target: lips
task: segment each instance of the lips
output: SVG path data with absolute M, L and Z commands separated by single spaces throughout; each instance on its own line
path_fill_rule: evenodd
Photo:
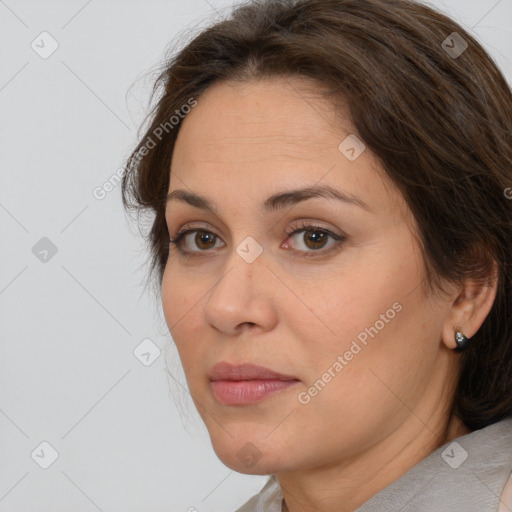
M 215 365 L 210 372 L 210 383 L 213 394 L 217 401 L 221 404 L 232 406 L 250 405 L 255 404 L 272 396 L 283 392 L 298 385 L 299 381 L 296 377 L 280 373 L 265 367 L 250 364 L 234 365 L 224 362 Z
M 276 372 L 266 367 L 250 364 L 232 365 L 226 362 L 220 362 L 213 366 L 210 372 L 210 377 L 211 381 L 216 381 L 220 380 L 231 381 L 260 380 L 272 380 L 289 381 L 298 380 L 297 377 Z

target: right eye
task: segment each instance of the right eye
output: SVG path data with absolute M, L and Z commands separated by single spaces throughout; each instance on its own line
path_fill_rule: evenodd
M 210 249 L 215 248 L 215 242 L 221 239 L 215 234 L 209 231 L 202 229 L 187 229 L 178 233 L 176 238 L 170 240 L 170 243 L 176 246 L 180 252 L 185 254 L 192 253 L 198 253 L 205 252 Z M 200 250 L 191 249 L 189 244 L 191 241 Z

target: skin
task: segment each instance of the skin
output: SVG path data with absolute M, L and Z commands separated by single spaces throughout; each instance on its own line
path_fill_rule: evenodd
M 277 475 L 289 512 L 351 512 L 444 443 L 470 431 L 449 412 L 456 384 L 459 355 L 453 351 L 456 324 L 471 338 L 490 311 L 497 290 L 492 286 L 481 286 L 469 280 L 461 287 L 447 285 L 447 295 L 427 295 L 420 285 L 425 273 L 411 213 L 399 192 L 387 179 L 368 148 L 354 161 L 348 160 L 337 147 L 354 129 L 346 112 L 338 111 L 318 94 L 318 86 L 304 78 L 281 78 L 272 80 L 213 84 L 200 98 L 181 126 L 171 164 L 170 192 L 180 188 L 207 197 L 217 208 L 216 215 L 178 200 L 169 201 L 165 215 L 172 240 L 184 225 L 217 235 L 202 243 L 194 234 L 187 236 L 184 248 L 195 253 L 187 258 L 172 244 L 162 284 L 162 299 L 166 321 L 178 350 L 192 398 L 208 430 L 214 450 L 225 465 L 240 473 Z M 258 364 L 300 379 L 298 385 L 251 405 L 223 405 L 214 398 L 208 374 L 212 366 L 221 361 Z M 274 193 L 322 183 L 360 198 L 369 210 L 331 198 L 315 198 L 272 212 L 262 212 L 261 204 Z M 403 307 L 361 349 L 308 404 L 299 403 L 298 393 L 307 391 L 367 327 L 373 326 L 397 302 Z M 308 238 L 317 228 L 287 236 L 286 229 L 299 229 L 302 219 L 347 238 L 334 250 L 336 241 L 328 237 L 318 249 Z M 254 238 L 264 250 L 252 263 L 245 262 L 235 250 L 248 235 Z M 250 442 L 257 448 L 260 459 L 250 468 L 237 454 Z

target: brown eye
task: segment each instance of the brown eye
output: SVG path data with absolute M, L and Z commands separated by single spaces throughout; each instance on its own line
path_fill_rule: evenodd
M 322 250 L 327 247 L 327 250 L 343 240 L 343 237 L 337 235 L 327 230 L 314 226 L 306 226 L 301 229 L 297 229 L 289 234 L 289 239 L 294 240 L 292 249 L 298 252 L 308 253 L 323 252 Z M 329 244 L 329 239 L 333 243 Z
M 196 234 L 194 238 L 194 242 L 198 248 L 202 250 L 206 250 L 212 248 L 215 244 L 216 239 L 216 235 L 210 232 L 204 231 L 195 231 Z
M 198 253 L 205 252 L 215 247 L 219 247 L 216 243 L 220 241 L 217 235 L 207 230 L 195 229 L 187 229 L 189 230 L 182 231 L 174 240 L 170 239 L 170 243 L 174 245 L 183 253 Z
M 311 249 L 320 249 L 324 247 L 329 237 L 327 233 L 321 231 L 315 230 L 308 230 L 304 232 L 303 240 L 306 246 Z

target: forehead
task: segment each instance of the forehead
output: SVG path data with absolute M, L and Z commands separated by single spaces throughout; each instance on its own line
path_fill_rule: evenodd
M 244 162 L 260 156 L 314 158 L 311 150 L 331 152 L 337 148 L 336 142 L 344 133 L 349 133 L 352 128 L 345 119 L 341 120 L 346 128 L 335 126 L 335 106 L 321 97 L 319 86 L 305 79 L 293 78 L 277 78 L 272 80 L 243 82 L 219 82 L 210 87 L 199 97 L 198 104 L 182 122 L 175 151 L 176 159 L 194 161 L 211 156 Z
M 183 183 L 199 194 L 218 196 L 220 201 L 234 202 L 236 194 L 263 198 L 278 190 L 308 186 L 321 182 L 341 188 L 382 209 L 389 208 L 387 193 L 376 159 L 366 150 L 354 161 L 349 160 L 339 151 L 339 146 L 354 130 L 343 103 L 337 110 L 332 103 L 321 96 L 320 86 L 309 80 L 298 78 L 282 78 L 265 81 L 235 82 L 223 82 L 212 85 L 198 99 L 198 104 L 182 122 L 176 143 L 171 164 L 171 177 L 169 189 L 182 188 Z

